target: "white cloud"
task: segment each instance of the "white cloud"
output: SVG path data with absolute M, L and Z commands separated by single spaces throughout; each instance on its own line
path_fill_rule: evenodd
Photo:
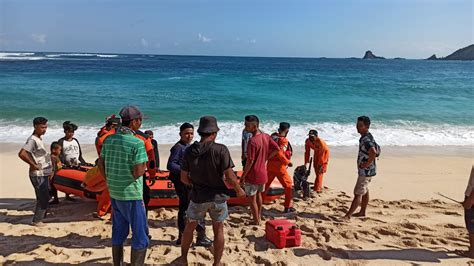
M 255 44 L 257 42 L 256 39 L 252 39 L 247 42 L 250 44 Z
M 47 35 L 45 34 L 32 34 L 31 37 L 34 41 L 41 44 L 45 44 L 46 43 Z
M 206 43 L 210 42 L 213 40 L 205 36 L 200 33 L 198 35 L 198 38 L 201 42 Z
M 173 44 L 175 47 L 181 45 L 177 42 L 173 42 L 175 43 Z
M 241 40 L 240 37 L 236 37 L 236 41 L 240 41 Z
M 148 43 L 146 39 L 142 38 L 141 41 L 141 45 L 144 47 L 148 47 Z

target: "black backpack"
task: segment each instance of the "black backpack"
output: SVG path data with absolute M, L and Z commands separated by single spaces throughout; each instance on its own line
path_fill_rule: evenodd
M 380 157 L 381 153 L 381 149 L 380 145 L 379 145 L 374 141 L 376 152 L 376 158 Z

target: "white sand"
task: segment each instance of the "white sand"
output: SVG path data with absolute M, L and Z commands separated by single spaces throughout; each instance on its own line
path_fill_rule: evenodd
M 468 246 L 466 230 L 463 225 L 463 211 L 460 206 L 446 202 L 434 193 L 441 192 L 462 201 L 463 195 L 474 156 L 472 148 L 384 148 L 382 157 L 378 162 L 378 174 L 370 185 L 372 199 L 368 212 L 369 218 L 354 219 L 349 223 L 341 223 L 336 220 L 349 208 L 356 176 L 355 165 L 356 148 L 333 149 L 328 172 L 325 178 L 325 186 L 330 188 L 319 197 L 305 202 L 299 201 L 294 204 L 299 214 L 286 216 L 296 222 L 303 232 L 302 247 L 278 249 L 264 239 L 264 226 L 244 226 L 243 222 L 250 217 L 244 207 L 231 207 L 230 217 L 226 223 L 226 246 L 223 261 L 235 265 L 244 264 L 313 265 L 320 263 L 365 265 L 398 264 L 430 264 L 440 262 L 444 264 L 465 264 L 471 260 L 459 257 L 451 252 L 456 249 L 464 249 Z M 18 159 L 17 154 L 20 144 L 4 144 L 0 145 L 0 264 L 14 262 L 30 265 L 32 260 L 38 263 L 111 263 L 110 241 L 111 225 L 104 220 L 92 218 L 95 207 L 94 202 L 79 199 L 75 202 L 62 202 L 52 208 L 45 228 L 38 228 L 28 225 L 32 215 L 34 192 L 27 175 L 27 166 Z M 177 233 L 175 223 L 177 210 L 159 208 L 150 213 L 152 243 L 146 262 L 152 264 L 171 263 L 179 254 L 179 247 L 173 246 Z M 190 250 L 189 261 L 208 265 L 212 256 L 208 250 L 200 247 Z M 281 201 L 265 207 L 265 215 L 274 218 L 285 218 L 281 213 Z M 85 159 L 92 162 L 95 158 L 95 148 L 87 144 L 84 148 Z M 167 161 L 169 146 L 162 146 L 160 150 L 162 157 L 162 168 Z M 296 166 L 302 163 L 302 151 L 298 149 L 293 161 Z M 236 164 L 240 166 L 238 149 L 233 149 L 232 154 Z M 124 257 L 129 261 L 129 246 Z M 210 225 L 207 232 L 212 235 Z

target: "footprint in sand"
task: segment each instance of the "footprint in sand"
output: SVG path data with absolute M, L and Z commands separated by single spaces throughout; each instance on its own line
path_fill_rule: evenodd
M 350 240 L 354 240 L 355 238 L 355 240 L 359 239 L 359 238 L 356 232 L 346 231 L 343 232 L 339 234 L 339 235 L 345 239 Z
M 54 247 L 50 246 L 47 246 L 45 250 L 52 253 L 57 256 L 58 255 L 63 254 L 63 250 L 62 249 L 58 249 Z
M 171 252 L 173 250 L 169 247 L 166 247 L 164 250 L 163 255 L 165 256 Z
M 197 254 L 198 255 L 202 258 L 206 260 L 207 261 L 211 261 L 212 259 L 211 254 L 209 252 L 205 251 L 198 251 Z
M 452 224 L 446 224 L 444 225 L 443 226 L 443 227 L 451 229 L 462 229 L 466 228 L 464 226 L 460 226 Z
M 459 213 L 454 211 L 446 211 L 442 212 L 439 212 L 445 215 L 454 216 L 463 216 Z
M 346 244 L 345 246 L 350 249 L 355 250 L 362 250 L 363 248 L 359 246 L 352 244 Z
M 375 230 L 381 235 L 388 236 L 400 236 L 400 233 L 397 231 L 392 229 L 386 228 L 380 228 L 378 229 Z
M 300 225 L 300 229 L 305 232 L 312 233 L 315 231 L 314 228 L 312 228 L 306 225 L 302 225 L 301 227 Z
M 428 217 L 427 215 L 423 214 L 409 214 L 405 216 L 408 218 L 417 219 L 419 219 Z
M 254 260 L 256 264 L 272 265 L 271 261 L 267 259 L 263 258 L 260 256 L 254 256 Z
M 81 254 L 82 257 L 89 257 L 92 253 L 93 252 L 89 251 L 85 250 L 87 251 L 83 251 Z
M 402 243 L 407 247 L 418 247 L 419 245 L 417 241 L 415 240 L 410 240 L 406 239 L 408 240 L 403 240 Z
M 406 223 L 401 223 L 400 226 L 406 229 L 408 229 L 418 231 L 424 230 L 425 231 L 433 231 L 433 230 L 425 226 L 420 225 L 415 223 L 409 222 L 404 222 Z
M 323 232 L 325 233 L 322 233 L 322 235 L 325 239 L 325 242 L 329 242 L 331 237 L 327 232 Z

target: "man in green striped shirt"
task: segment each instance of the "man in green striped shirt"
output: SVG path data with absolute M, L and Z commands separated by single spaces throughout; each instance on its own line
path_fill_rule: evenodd
M 131 128 L 135 124 L 141 124 L 142 116 L 141 112 L 134 106 L 126 106 L 120 112 L 122 119 L 122 127 L 119 128 L 116 133 L 106 138 L 103 144 L 99 161 L 99 168 L 105 175 L 110 193 L 111 201 L 113 210 L 112 215 L 112 252 L 114 265 L 123 265 L 123 243 L 128 238 L 130 226 L 132 230 L 132 244 L 131 261 L 132 265 L 143 265 L 144 263 L 146 252 L 149 243 L 146 213 L 143 201 L 143 184 L 142 177 L 145 172 L 146 166 L 145 164 L 148 160 L 143 141 L 135 137 L 135 133 Z

